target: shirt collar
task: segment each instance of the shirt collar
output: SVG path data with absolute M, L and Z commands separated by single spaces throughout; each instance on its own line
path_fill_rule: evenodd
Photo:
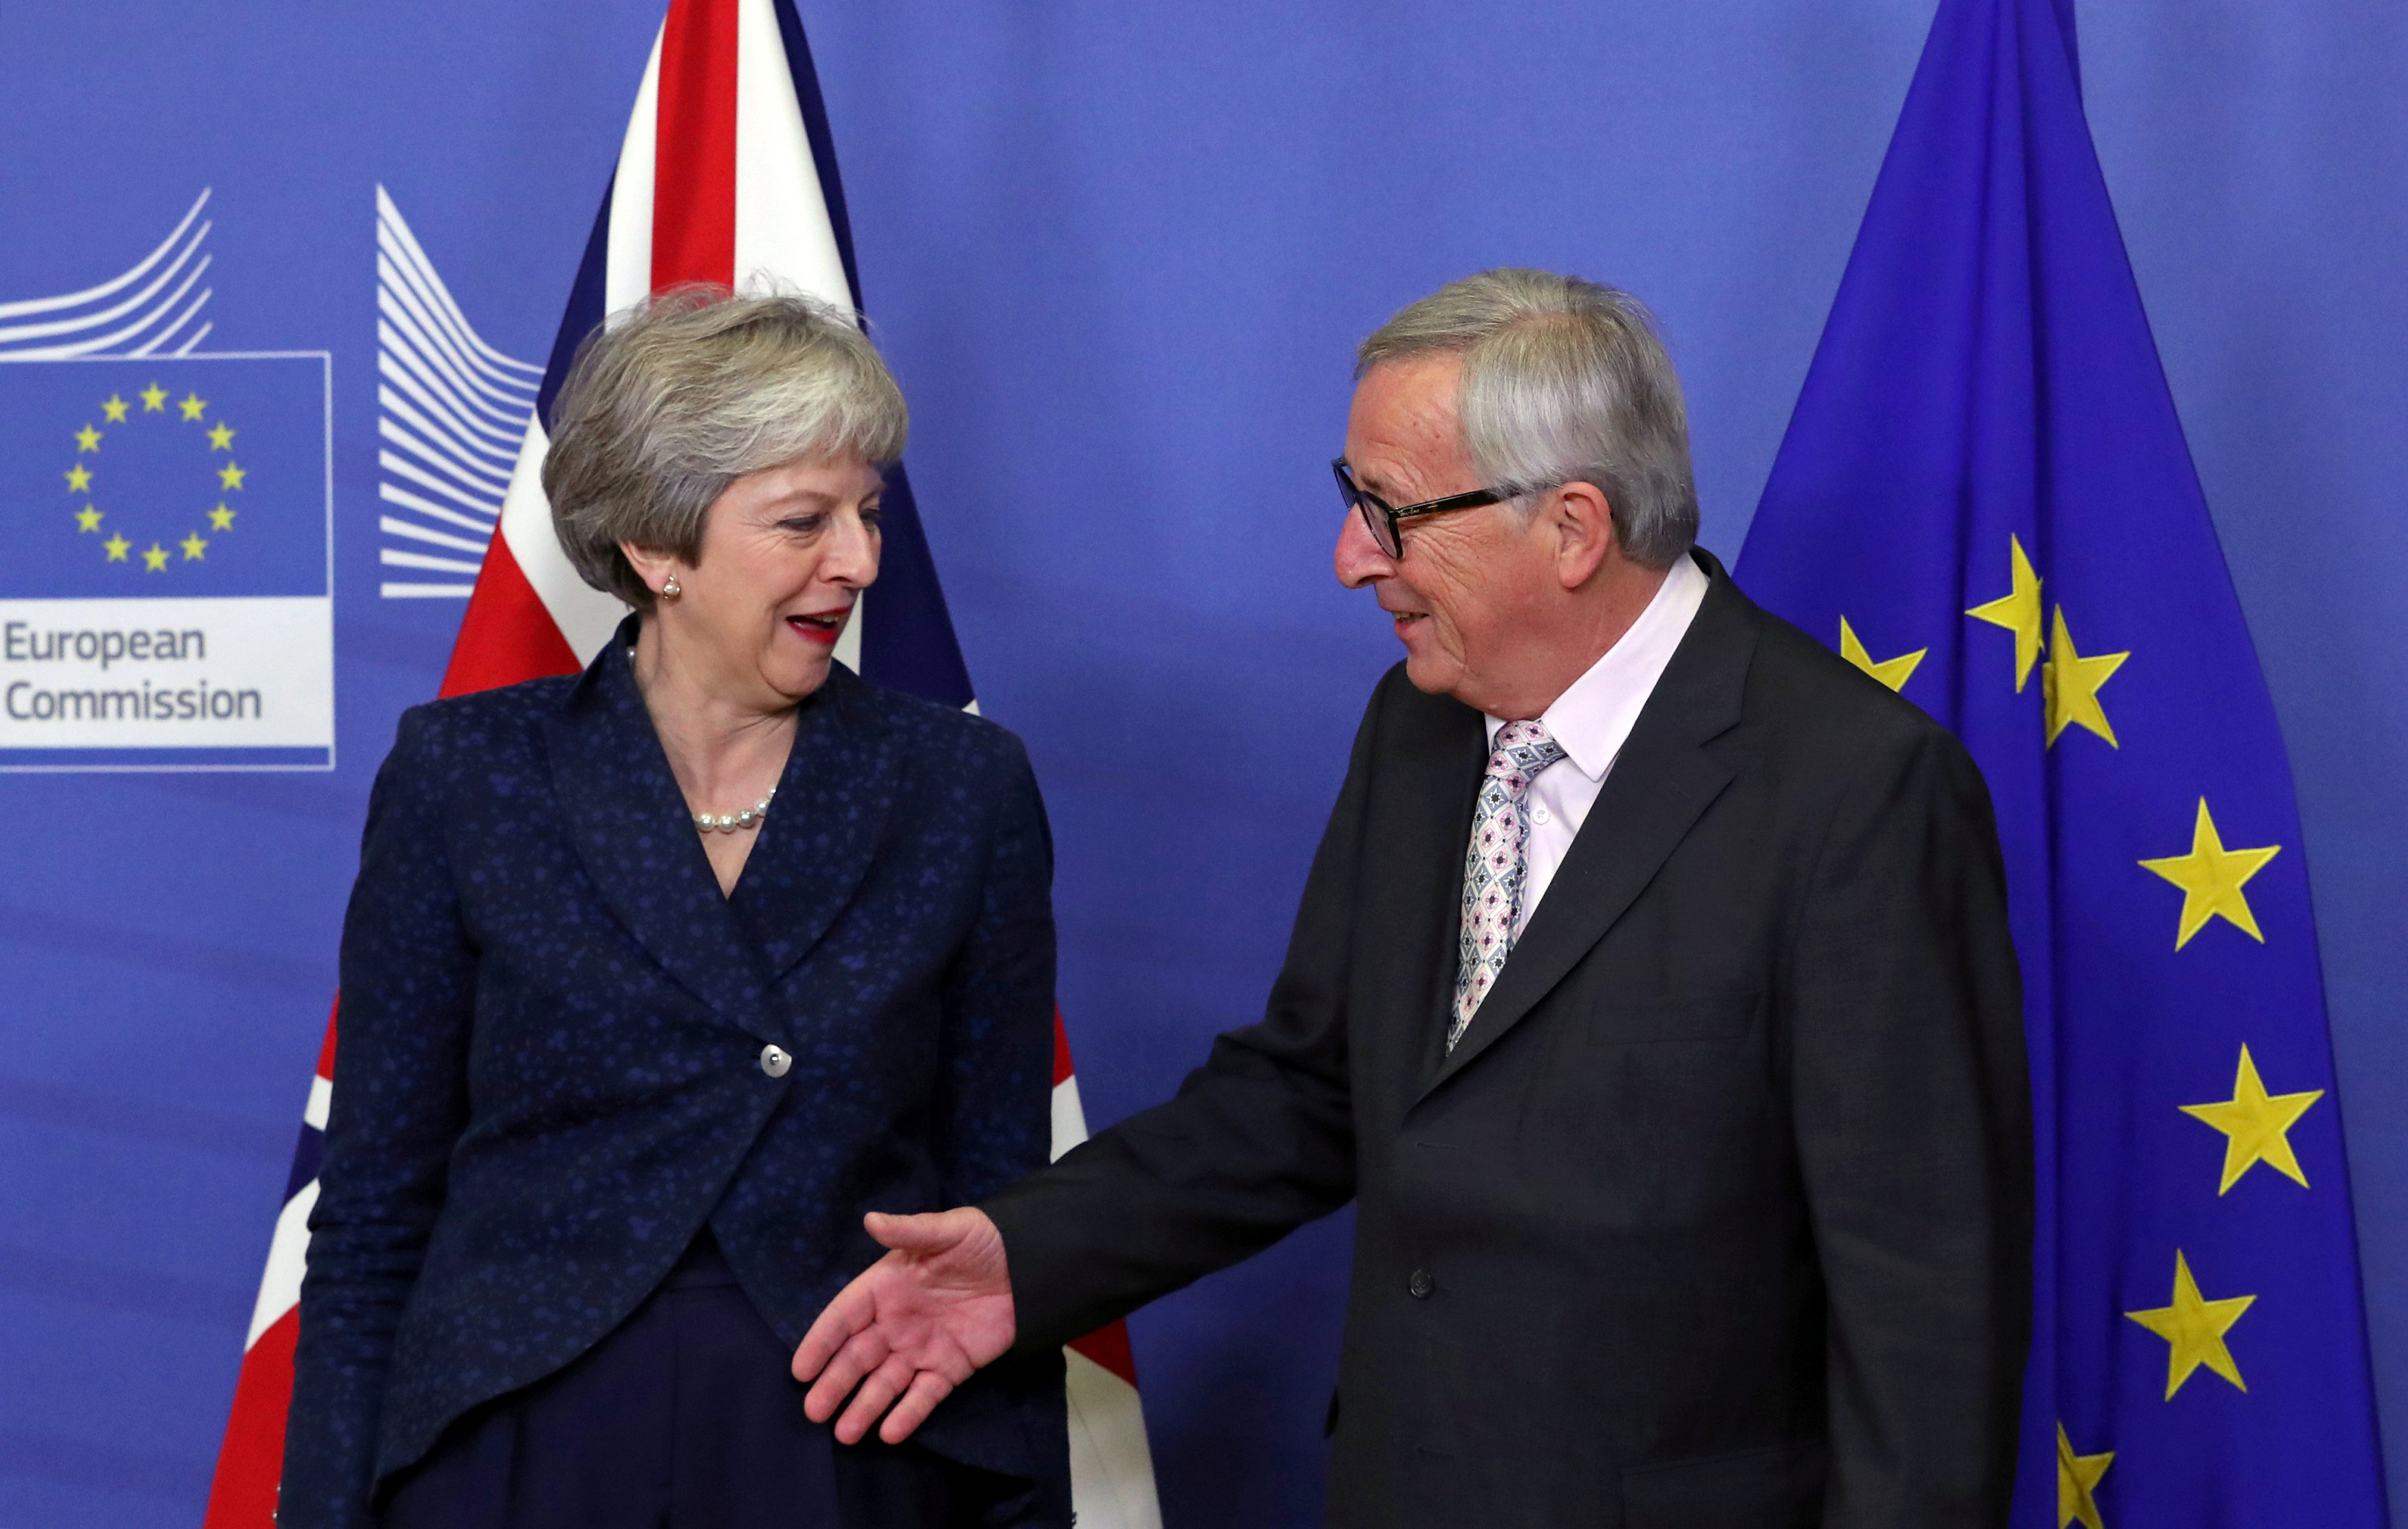
M 1541 721 L 1564 750 L 1569 762 L 1591 781 L 1602 780 L 1694 618 L 1711 581 L 1693 558 L 1679 557 L 1644 610 L 1627 631 L 1542 713 Z M 1505 720 L 1484 715 L 1487 736 L 1491 745 Z

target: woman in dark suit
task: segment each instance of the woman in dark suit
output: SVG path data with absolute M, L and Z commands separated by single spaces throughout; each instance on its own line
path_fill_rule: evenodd
M 377 781 L 341 950 L 341 1046 L 301 1315 L 280 1529 L 609 1529 L 1068 1524 L 1067 1446 L 1058 1361 L 965 1390 L 906 1446 L 841 1446 L 806 1418 L 787 1361 L 815 1311 L 878 1253 L 862 1216 L 965 1205 L 1043 1164 L 1048 1147 L 1054 963 L 1048 828 L 1023 749 L 990 722 L 870 686 L 832 660 L 838 637 L 878 570 L 881 472 L 904 448 L 904 401 L 849 313 L 805 298 L 688 291 L 661 297 L 591 339 L 560 398 L 544 480 L 562 543 L 585 578 L 636 610 L 587 671 L 409 710 Z

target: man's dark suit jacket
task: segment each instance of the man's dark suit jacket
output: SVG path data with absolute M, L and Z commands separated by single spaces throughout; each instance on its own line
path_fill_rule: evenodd
M 860 1226 L 865 1210 L 925 1211 L 963 1204 L 1043 1164 L 1049 1151 L 1054 966 L 1048 827 L 1022 746 L 995 724 L 867 685 L 839 665 L 805 707 L 775 802 L 732 897 L 721 895 L 626 661 L 632 622 L 582 676 L 538 681 L 411 709 L 376 785 L 342 947 L 340 1034 L 330 1124 L 303 1296 L 280 1529 L 366 1525 L 374 1484 L 410 1465 L 467 1408 L 555 1371 L 590 1349 L 647 1297 L 707 1222 L 762 1315 L 793 1346 L 826 1301 L 881 1252 Z M 1067 1524 L 1068 1449 L 1058 1356 L 1037 1355 L 920 1436 L 940 1454 L 1038 1479 Z M 766 1044 L 792 1056 L 782 1078 L 760 1065 Z
M 1618 1525 L 1638 1529 L 1973 1529 L 2004 1522 L 2028 1334 L 2032 1190 L 2026 1053 L 2000 853 L 1986 789 L 1963 748 L 1924 713 L 1746 599 L 1708 556 L 1711 588 L 1498 981 L 1452 1056 L 1444 1052 L 1466 844 L 1487 747 L 1480 714 L 1389 674 L 1371 699 L 1263 1022 L 1224 1036 L 1175 1100 L 1111 1129 L 1047 1171 L 982 1203 L 1004 1233 L 1024 1346 L 1039 1350 L 1254 1250 L 1354 1196 L 1359 1213 L 1328 1489 L 1331 1523 L 1370 1529 Z

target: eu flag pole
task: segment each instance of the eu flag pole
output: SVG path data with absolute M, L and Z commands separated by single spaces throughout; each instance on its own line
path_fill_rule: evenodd
M 1982 764 L 1997 802 L 2026 986 L 2041 1177 L 2034 1350 L 2027 1376 L 2017 1528 L 2143 1529 L 2287 1524 L 2377 1529 L 2385 1513 L 2354 1236 L 2314 925 L 2290 775 L 2272 707 L 2151 336 L 2081 107 L 2069 20 L 2048 0 L 1942 0 L 1837 298 L 1745 548 L 1740 577 L 1750 592 L 1956 729 Z

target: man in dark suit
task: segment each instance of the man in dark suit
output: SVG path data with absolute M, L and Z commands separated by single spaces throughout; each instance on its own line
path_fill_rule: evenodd
M 1359 1216 L 1328 1492 L 1330 1522 L 1352 1526 L 1629 1525 L 1634 1529 L 1953 1529 L 2005 1520 L 2028 1323 L 2031 1144 L 2019 989 L 1988 794 L 1967 753 L 1923 712 L 1751 602 L 1693 541 L 1696 513 L 1678 381 L 1638 305 L 1611 288 L 1510 269 L 1466 279 L 1405 310 L 1364 344 L 1339 483 L 1352 508 L 1336 552 L 1340 579 L 1374 590 L 1408 652 L 1372 696 L 1263 1022 L 1226 1035 L 1177 1095 L 975 1207 L 872 1222 L 890 1253 L 829 1306 L 796 1356 L 815 1415 L 900 1438 L 950 1386 L 1010 1348 L 1042 1349 L 1245 1256 L 1353 1197 Z

